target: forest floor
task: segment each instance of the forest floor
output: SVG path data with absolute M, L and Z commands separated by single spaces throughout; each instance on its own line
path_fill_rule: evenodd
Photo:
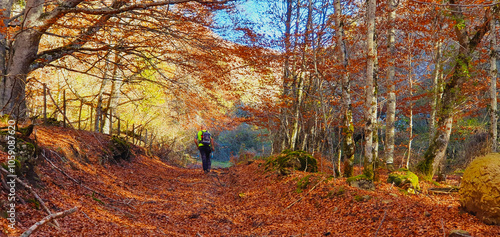
M 377 182 L 375 191 L 366 191 L 348 187 L 345 178 L 334 179 L 325 174 L 296 172 L 284 177 L 264 170 L 263 161 L 257 161 L 227 168 L 217 169 L 206 175 L 199 169 L 179 168 L 147 155 L 142 148 L 134 147 L 132 160 L 112 162 L 109 158 L 109 136 L 83 131 L 44 126 L 36 128 L 36 139 L 41 149 L 37 167 L 33 172 L 39 176 L 29 182 L 53 213 L 77 207 L 77 212 L 57 220 L 60 228 L 51 223 L 42 226 L 33 236 L 442 236 L 455 229 L 462 229 L 476 236 L 500 236 L 500 227 L 483 224 L 474 216 L 460 211 L 457 193 L 434 195 L 425 190 L 430 186 L 422 182 L 423 192 L 416 195 L 409 194 L 384 182 Z M 1 236 L 17 236 L 48 214 L 41 208 L 37 207 L 32 195 L 20 187 L 17 193 L 27 204 L 16 203 L 17 226 L 13 232 L 8 226 L 6 218 L 0 218 Z M 2 189 L 0 196 L 7 197 L 6 190 Z M 381 180 L 386 180 L 387 174 L 381 174 Z

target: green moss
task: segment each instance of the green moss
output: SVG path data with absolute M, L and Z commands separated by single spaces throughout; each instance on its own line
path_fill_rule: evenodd
M 105 203 L 103 201 L 96 197 L 94 191 L 92 194 L 92 198 L 93 200 L 98 202 L 99 203 L 103 205 L 105 205 Z
M 427 150 L 424 155 L 424 160 L 423 160 L 417 164 L 417 170 L 423 174 L 425 179 L 432 179 L 433 173 L 434 171 L 432 165 L 434 161 L 435 157 L 433 154 L 436 146 L 436 142 L 431 142 L 431 145 Z M 437 138 L 433 138 L 434 141 Z
M 28 204 L 29 203 L 33 203 L 35 208 L 38 210 L 40 210 L 40 203 L 37 199 L 33 198 L 31 198 L 27 199 Z
M 297 186 L 296 192 L 299 193 L 300 193 L 305 189 L 306 189 L 309 184 L 311 183 L 310 178 L 311 175 L 308 175 L 304 177 L 300 179 L 299 179 L 296 186 Z
M 406 169 L 402 168 L 398 170 L 389 174 L 387 181 L 389 183 L 393 183 L 397 186 L 399 187 L 403 187 L 408 184 L 412 187 L 418 190 L 420 189 L 418 176 L 416 175 L 412 172 Z
M 362 174 L 360 175 L 351 177 L 347 179 L 347 183 L 350 183 L 354 181 L 365 180 L 373 180 L 364 174 Z
M 277 170 L 279 174 L 284 175 L 289 174 L 291 170 L 298 170 L 308 172 L 317 172 L 317 160 L 310 154 L 304 151 L 296 151 L 284 150 L 280 155 L 273 157 L 268 158 L 265 165 L 267 170 Z
M 354 198 L 355 201 L 360 202 L 364 200 L 362 196 L 358 195 L 357 194 Z

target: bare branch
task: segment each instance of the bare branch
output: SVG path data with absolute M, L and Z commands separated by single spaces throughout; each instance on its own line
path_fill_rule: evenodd
M 65 211 L 52 214 L 51 214 L 47 216 L 41 220 L 37 222 L 33 225 L 26 231 L 21 235 L 19 236 L 22 237 L 27 237 L 31 235 L 33 233 L 41 226 L 50 221 L 54 219 L 61 218 L 73 213 L 78 209 L 77 207 L 73 207 L 73 208 L 66 210 Z

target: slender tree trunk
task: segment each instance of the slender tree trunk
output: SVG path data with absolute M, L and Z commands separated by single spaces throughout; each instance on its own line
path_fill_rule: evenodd
M 409 40 L 408 44 L 410 49 L 408 55 L 408 63 L 409 61 L 408 68 L 409 72 L 408 74 L 409 92 L 410 96 L 409 107 L 410 111 L 409 118 L 409 138 L 407 156 L 406 168 L 409 168 L 409 162 L 411 157 L 411 153 L 413 136 L 413 98 L 412 100 L 413 94 L 413 83 L 412 72 L 413 74 L 412 65 L 412 49 L 411 34 L 409 34 Z
M 388 0 L 387 3 L 389 10 L 388 19 L 389 27 L 387 35 L 388 39 L 388 45 L 389 57 L 387 75 L 387 105 L 386 122 L 385 161 L 388 167 L 393 168 L 394 158 L 394 147 L 395 125 L 396 99 L 395 91 L 396 91 L 394 76 L 395 78 L 395 59 L 396 55 L 395 42 L 395 25 L 394 21 L 396 16 L 395 8 L 397 4 L 395 0 Z
M 103 109 L 103 94 L 108 80 L 105 75 L 102 81 L 100 89 L 98 93 L 96 110 L 95 117 L 94 131 L 96 132 L 100 132 L 100 128 L 101 128 L 103 123 L 102 119 Z
M 286 0 L 286 5 L 287 13 L 286 11 L 285 30 L 285 48 L 283 76 L 283 93 L 282 98 L 288 105 L 290 94 L 292 78 L 293 77 L 290 68 L 291 40 L 291 19 L 293 7 L 293 0 Z M 273 150 L 283 150 L 286 148 L 287 144 L 286 144 L 289 139 L 288 126 L 289 113 L 290 113 L 288 106 L 280 108 L 280 125 L 279 132 L 275 133 L 276 141 L 282 141 L 280 142 L 272 142 L 277 146 L 281 145 L 280 149 L 275 149 L 273 145 Z
M 373 99 L 375 94 L 375 86 L 374 79 L 376 50 L 374 41 L 375 37 L 375 22 L 376 0 L 367 0 L 367 62 L 365 98 L 365 128 L 364 169 L 363 173 L 369 178 L 373 178 L 373 132 L 376 121 L 376 103 Z
M 435 66 L 432 78 L 432 96 L 430 105 L 431 109 L 429 121 L 429 137 L 436 133 L 435 132 L 436 120 L 436 116 L 438 108 L 438 103 L 441 97 L 442 89 L 442 64 L 441 60 L 442 54 L 442 41 L 438 35 L 442 28 L 442 17 L 441 12 L 436 9 L 435 12 L 435 19 L 433 25 L 434 30 L 435 28 L 434 36 L 435 44 L 434 49 L 435 47 L 434 64 Z
M 352 113 L 350 78 L 350 75 L 348 70 L 349 62 L 346 45 L 344 37 L 344 25 L 340 0 L 335 0 L 335 15 L 337 31 L 336 35 L 338 44 L 337 49 L 339 60 L 342 64 L 342 98 L 344 110 L 343 119 L 343 133 L 344 135 L 342 145 L 344 164 L 344 176 L 349 177 L 353 176 L 353 171 L 355 147 L 353 136 L 354 131 L 354 127 Z
M 498 140 L 497 123 L 498 119 L 497 110 L 497 73 L 498 75 L 497 66 L 497 54 L 496 25 L 496 20 L 490 20 L 490 38 L 491 36 L 490 43 L 490 96 L 491 100 L 490 105 L 490 126 L 491 148 L 492 152 L 497 152 Z
M 113 116 L 118 117 L 117 110 L 121 96 L 121 88 L 123 84 L 123 73 L 118 69 L 118 65 L 120 62 L 120 57 L 119 52 L 115 52 L 114 55 L 115 56 L 113 72 L 112 71 L 111 92 L 107 106 L 109 113 L 110 114 L 115 115 Z M 112 118 L 110 115 L 107 120 L 106 118 L 105 124 L 105 128 L 111 128 Z M 103 133 L 111 134 L 111 133 L 110 129 L 105 129 L 107 130 Z
M 378 162 L 379 140 L 379 135 L 378 131 L 379 127 L 378 118 L 378 73 L 379 69 L 378 60 L 378 54 L 377 50 L 378 46 L 378 38 L 377 34 L 374 34 L 374 56 L 373 61 L 374 59 L 373 76 L 373 83 L 374 89 L 372 101 L 372 105 L 374 110 L 372 116 L 373 121 L 374 121 L 372 129 L 373 129 L 372 133 L 373 133 L 372 143 L 373 149 L 372 148 L 373 154 L 374 167 L 375 166 L 376 166 Z
M 303 84 L 304 80 L 302 74 L 301 72 L 298 76 L 298 84 L 296 90 L 298 91 L 296 92 L 297 96 L 295 104 L 293 121 L 291 137 L 289 142 L 291 151 L 296 149 L 296 148 L 300 126 L 299 127 L 300 121 L 300 116 L 301 108 L 303 93 Z
M 429 134 L 432 134 L 431 135 L 435 133 L 435 129 L 436 117 L 438 106 L 438 102 L 441 96 L 439 95 L 443 92 L 441 92 L 441 83 L 442 85 L 440 78 L 442 73 L 441 72 L 441 51 L 442 43 L 439 39 L 436 42 L 435 49 L 436 47 L 434 61 L 435 67 L 433 75 L 432 86 L 431 112 L 430 114 L 429 123 Z
M 109 53 L 106 58 L 105 68 L 104 70 L 103 77 L 100 89 L 99 90 L 97 98 L 97 102 L 95 118 L 95 132 L 103 132 L 104 125 L 105 121 L 106 118 L 104 114 L 103 101 L 103 95 L 109 80 L 110 65 L 109 61 L 111 56 L 111 53 Z

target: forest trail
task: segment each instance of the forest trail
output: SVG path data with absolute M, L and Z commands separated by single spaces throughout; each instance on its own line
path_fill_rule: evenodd
M 38 194 L 53 212 L 66 210 L 75 206 L 79 208 L 77 212 L 58 220 L 60 230 L 50 223 L 45 225 L 32 236 L 376 236 L 440 236 L 454 229 L 468 230 L 473 236 L 500 236 L 500 227 L 484 225 L 472 215 L 459 211 L 458 195 L 406 194 L 384 182 L 377 183 L 377 191 L 365 191 L 347 186 L 344 179 L 333 179 L 324 174 L 317 173 L 313 174 L 298 171 L 284 177 L 278 176 L 273 172 L 265 172 L 262 161 L 250 162 L 204 174 L 201 169 L 189 169 L 172 166 L 156 158 L 148 156 L 142 148 L 134 147 L 131 161 L 120 161 L 106 160 L 108 136 L 99 134 L 55 127 L 37 127 L 37 140 L 42 149 L 39 164 L 35 170 L 41 180 L 32 182 Z M 42 209 L 37 210 L 35 203 L 28 192 L 20 189 L 19 193 L 28 203 L 18 205 L 18 228 L 15 234 L 19 234 L 47 215 Z M 6 220 L 0 217 L 0 224 L 5 230 Z

